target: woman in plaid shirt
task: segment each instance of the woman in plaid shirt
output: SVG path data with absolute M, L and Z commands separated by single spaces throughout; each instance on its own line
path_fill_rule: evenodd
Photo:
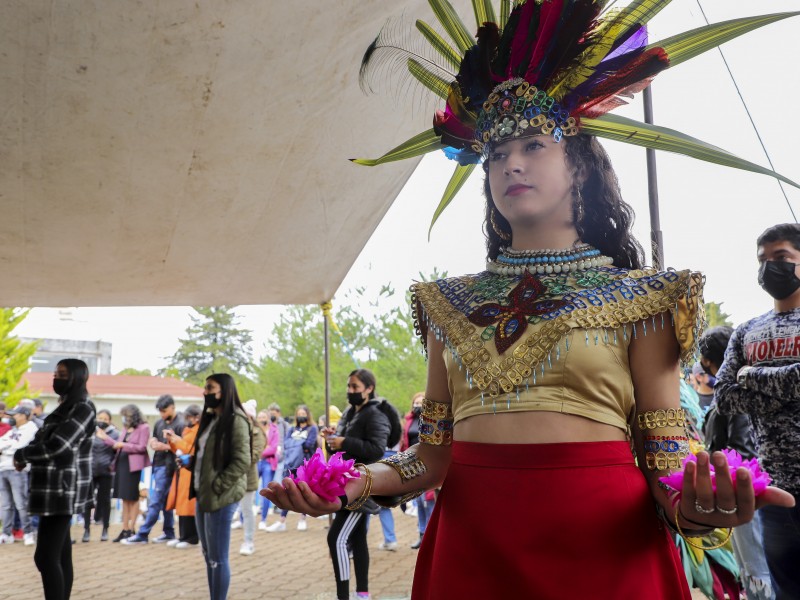
M 54 374 L 53 389 L 59 397 L 59 405 L 48 417 L 32 442 L 26 447 L 17 451 L 14 456 L 15 467 L 20 471 L 30 462 L 29 512 L 40 516 L 39 531 L 34 561 L 41 574 L 45 600 L 68 600 L 71 593 L 73 574 L 70 530 L 70 521 L 73 513 L 82 513 L 89 501 L 89 489 L 92 472 L 91 451 L 95 420 L 95 409 L 89 398 L 86 386 L 89 375 L 88 367 L 82 360 L 64 359 L 58 363 Z

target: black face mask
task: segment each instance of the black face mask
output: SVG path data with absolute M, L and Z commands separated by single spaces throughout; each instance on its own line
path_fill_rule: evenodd
M 355 407 L 359 406 L 365 401 L 361 392 L 348 392 L 347 397 L 348 395 L 348 400 L 349 404 Z
M 275 422 L 277 421 L 277 416 L 275 415 L 271 415 L 270 417 L 270 421 L 274 423 Z
M 110 424 L 103 421 L 97 420 L 96 422 L 96 426 L 104 431 L 109 425 Z
M 418 416 L 420 415 L 422 411 L 422 407 L 413 407 L 412 409 L 412 413 L 414 416 Z
M 214 409 L 218 407 L 221 403 L 221 398 L 216 398 L 216 394 L 205 394 L 204 399 L 205 407 L 207 408 Z
M 306 417 L 300 416 L 296 418 L 297 423 L 301 425 L 306 423 L 308 422 L 308 418 Z
M 68 393 L 69 389 L 69 380 L 63 379 L 53 378 L 53 389 L 56 395 L 60 396 L 64 396 Z
M 771 296 L 777 300 L 782 300 L 792 295 L 796 290 L 800 288 L 800 280 L 795 273 L 796 264 L 784 261 L 766 261 L 761 264 L 758 275 L 758 284 Z

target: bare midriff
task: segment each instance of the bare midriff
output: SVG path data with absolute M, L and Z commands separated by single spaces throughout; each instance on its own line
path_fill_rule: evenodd
M 526 444 L 605 441 L 626 441 L 626 433 L 619 428 L 579 416 L 554 412 L 538 411 L 519 412 L 477 415 L 459 421 L 454 427 L 454 440 L 459 441 L 502 444 Z

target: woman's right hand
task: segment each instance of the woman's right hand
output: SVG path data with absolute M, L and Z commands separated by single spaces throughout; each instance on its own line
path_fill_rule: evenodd
M 96 428 L 96 435 L 99 439 L 104 440 L 109 438 L 109 437 L 101 428 L 97 427 Z
M 310 515 L 315 517 L 336 512 L 344 508 L 340 499 L 328 502 L 312 491 L 306 482 L 295 483 L 291 478 L 284 478 L 281 483 L 272 482 L 258 493 L 282 509 Z M 345 493 L 350 500 L 360 497 L 366 485 L 365 477 L 350 480 L 346 486 Z

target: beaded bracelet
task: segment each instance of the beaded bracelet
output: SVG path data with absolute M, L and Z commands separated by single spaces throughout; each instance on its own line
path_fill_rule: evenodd
M 385 464 L 393 468 L 399 474 L 402 484 L 410 480 L 420 476 L 427 472 L 426 466 L 422 460 L 418 458 L 415 452 L 407 450 L 390 456 L 378 461 L 379 464 Z
M 733 528 L 727 528 L 727 532 L 724 539 L 716 545 L 711 546 L 699 545 L 692 542 L 689 535 L 688 537 L 682 530 L 679 523 L 680 513 L 680 501 L 676 502 L 675 520 L 675 524 L 678 533 L 684 540 L 687 544 L 694 548 L 701 550 L 711 550 L 719 548 L 725 545 L 731 537 Z M 698 535 L 693 537 L 699 537 Z
M 360 467 L 364 467 L 364 475 L 366 478 L 366 483 L 361 495 L 355 500 L 343 508 L 345 508 L 350 511 L 354 511 L 360 508 L 369 498 L 371 491 L 373 479 L 370 469 L 364 463 L 357 463 L 353 467 L 357 469 Z
M 653 411 L 646 411 L 637 415 L 638 426 L 640 430 L 652 429 L 668 427 L 681 427 L 685 426 L 685 413 L 683 409 L 679 408 L 671 408 L 667 409 L 660 409 Z

